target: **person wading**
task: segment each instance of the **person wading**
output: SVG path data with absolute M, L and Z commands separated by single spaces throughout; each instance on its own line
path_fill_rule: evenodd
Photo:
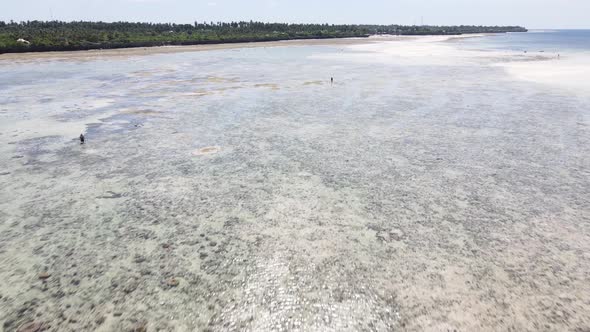
M 79 144 L 84 144 L 85 142 L 85 138 L 83 134 L 80 134 L 79 138 L 81 143 Z

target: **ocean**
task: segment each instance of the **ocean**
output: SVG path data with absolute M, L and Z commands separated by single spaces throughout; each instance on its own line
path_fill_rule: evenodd
M 456 41 L 464 47 L 480 49 L 493 50 L 540 52 L 539 51 L 556 53 L 573 52 L 590 52 L 590 30 L 532 30 L 526 33 L 509 33 L 483 37 L 460 39 Z

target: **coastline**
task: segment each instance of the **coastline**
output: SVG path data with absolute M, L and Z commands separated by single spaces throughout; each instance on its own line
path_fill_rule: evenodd
M 449 41 L 467 38 L 474 38 L 495 35 L 498 33 L 479 33 L 475 34 L 451 35 L 373 35 L 366 37 L 327 38 L 315 39 L 296 39 L 288 40 L 230 43 L 187 45 L 179 45 L 101 49 L 66 51 L 28 52 L 18 53 L 4 53 L 0 54 L 0 65 L 2 61 L 50 59 L 73 59 L 120 56 L 139 56 L 174 53 L 224 50 L 235 49 L 265 47 L 306 46 L 356 45 L 378 43 L 378 42 L 418 40 L 433 41 Z
M 45 22 L 41 21 L 19 22 L 11 21 L 7 23 L 0 21 L 0 53 L 17 53 L 114 49 L 125 48 L 183 45 L 211 45 L 220 44 L 317 39 L 366 38 L 375 35 L 431 36 L 436 35 L 451 36 L 467 34 L 492 33 L 503 33 L 513 31 L 527 32 L 526 28 L 519 26 L 419 26 L 360 24 L 362 25 L 294 24 L 246 21 L 227 23 L 198 23 L 190 24 L 123 22 L 65 22 L 59 21 Z
M 345 45 L 371 43 L 376 41 L 370 38 L 329 38 L 324 39 L 302 39 L 278 41 L 249 42 L 241 43 L 206 44 L 196 45 L 160 46 L 91 50 L 69 51 L 34 52 L 22 53 L 8 53 L 0 54 L 0 63 L 3 61 L 49 59 L 55 59 L 59 58 L 68 59 L 93 58 L 98 57 L 139 56 L 160 54 L 189 52 L 210 51 L 234 49 L 266 47 L 296 46 L 331 45 Z
M 517 79 L 502 70 L 501 65 L 539 65 L 542 72 L 555 65 L 565 65 L 572 54 L 544 63 L 538 54 L 465 50 L 442 36 L 398 37 L 369 40 L 338 40 L 335 47 L 298 47 L 311 41 L 246 44 L 257 49 L 208 53 L 172 53 L 204 51 L 212 47 L 162 47 L 169 55 L 139 58 L 124 52 L 74 52 L 70 55 L 0 62 L 4 80 L 0 81 L 0 165 L 0 221 L 0 277 L 7 282 L 0 289 L 0 323 L 6 331 L 37 324 L 56 330 L 140 331 L 238 330 L 455 330 L 466 331 L 583 329 L 588 321 L 590 257 L 578 255 L 590 252 L 587 194 L 589 149 L 588 102 L 553 88 Z M 87 140 L 82 146 L 77 138 L 82 130 Z
M 524 55 L 512 52 L 464 50 L 457 47 L 452 43 L 469 38 L 479 38 L 497 35 L 499 33 L 478 33 L 476 34 L 450 35 L 374 35 L 366 37 L 310 39 L 212 44 L 141 47 L 93 50 L 10 53 L 0 54 L 0 65 L 48 60 L 68 61 L 93 60 L 103 58 L 144 56 L 179 53 L 245 49 L 254 48 L 306 46 L 341 46 L 358 51 L 371 53 L 372 61 L 393 62 L 392 56 L 399 62 L 409 65 L 426 64 L 430 63 L 443 64 L 459 61 L 466 63 L 478 62 L 483 59 L 495 58 L 498 62 L 490 65 L 501 67 L 514 79 L 555 86 L 584 93 L 590 91 L 590 83 L 580 78 L 579 72 L 590 74 L 590 63 L 588 54 L 579 54 L 564 56 L 558 61 L 552 55 L 531 53 Z M 365 62 L 363 54 L 346 55 Z

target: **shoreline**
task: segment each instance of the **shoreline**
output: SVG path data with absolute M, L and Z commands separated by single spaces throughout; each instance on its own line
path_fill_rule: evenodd
M 175 45 L 102 49 L 62 51 L 29 52 L 17 53 L 4 53 L 0 54 L 0 63 L 7 60 L 11 61 L 26 60 L 49 59 L 71 59 L 118 56 L 139 56 L 174 53 L 209 51 L 248 48 L 267 47 L 298 46 L 315 46 L 348 45 L 369 44 L 386 41 L 391 41 L 410 40 L 424 38 L 443 38 L 438 41 L 450 41 L 467 38 L 474 38 L 495 35 L 497 33 L 479 33 L 475 34 L 451 35 L 373 35 L 366 37 L 355 37 L 308 39 L 298 39 L 271 41 L 241 42 L 237 43 L 202 44 L 194 45 Z
M 474 38 L 482 38 L 499 34 L 497 33 L 476 33 L 478 34 L 446 35 L 373 35 L 367 37 L 330 38 L 320 39 L 304 39 L 234 43 L 190 45 L 179 45 L 92 50 L 9 53 L 0 54 L 0 66 L 4 65 L 42 61 L 85 61 L 123 57 L 136 57 L 165 54 L 246 49 L 255 48 L 307 46 L 339 46 L 373 52 L 381 57 L 386 56 L 382 60 L 387 62 L 391 61 L 390 56 L 400 56 L 404 58 L 411 58 L 410 63 L 421 63 L 424 55 L 431 55 L 436 54 L 439 61 L 470 61 L 481 58 L 482 54 L 468 53 L 464 50 L 459 49 L 453 44 L 463 39 Z M 503 68 L 507 74 L 515 79 L 533 82 L 585 92 L 590 91 L 590 84 L 576 78 L 576 72 L 580 70 L 586 74 L 590 67 L 587 57 L 564 57 L 558 62 L 550 61 L 554 58 L 545 54 L 542 58 L 528 53 L 525 59 L 509 60 L 514 54 L 504 54 L 495 56 L 508 57 L 506 61 L 502 61 L 493 65 Z M 449 45 L 454 51 L 452 56 L 442 45 Z M 386 46 L 391 42 L 401 42 L 395 47 Z M 486 51 L 486 56 L 494 56 L 493 51 Z
M 10 60 L 60 59 L 58 58 L 73 59 L 91 57 L 135 56 L 189 52 L 209 51 L 235 49 L 265 47 L 298 46 L 327 45 L 345 45 L 360 44 L 376 42 L 376 40 L 368 38 L 352 37 L 348 38 L 305 39 L 275 41 L 248 42 L 238 43 L 205 44 L 195 45 L 180 45 L 124 48 L 65 51 L 33 52 L 21 53 L 8 53 L 0 54 L 0 62 Z

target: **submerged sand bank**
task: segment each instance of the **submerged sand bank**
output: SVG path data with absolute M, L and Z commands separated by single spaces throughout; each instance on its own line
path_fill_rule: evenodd
M 550 86 L 577 94 L 586 95 L 590 94 L 590 53 L 581 52 L 573 53 L 564 52 L 560 54 L 544 52 L 531 52 L 525 53 L 505 50 L 500 51 L 469 49 L 462 49 L 460 43 L 460 39 L 485 37 L 492 34 L 483 34 L 479 35 L 445 36 L 401 37 L 393 40 L 374 38 L 380 42 L 374 43 L 362 43 L 346 45 L 348 49 L 356 52 L 345 54 L 317 54 L 311 58 L 337 61 L 344 58 L 348 60 L 361 63 L 368 62 L 387 64 L 401 64 L 409 66 L 423 66 L 427 65 L 446 66 L 464 65 L 469 66 L 489 66 L 502 68 L 514 80 L 533 82 Z
M 516 79 L 539 83 L 570 91 L 587 96 L 590 95 L 590 54 L 586 53 L 574 53 L 572 54 L 561 54 L 559 58 L 556 54 L 549 55 L 540 61 L 527 61 L 504 63 L 500 65 L 511 75 Z

